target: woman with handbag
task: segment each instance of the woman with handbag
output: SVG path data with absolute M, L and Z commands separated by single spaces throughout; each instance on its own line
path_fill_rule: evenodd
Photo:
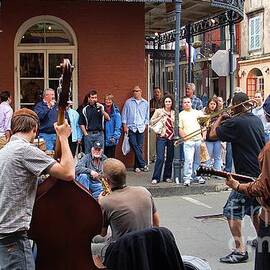
M 174 102 L 174 98 L 170 95 L 165 95 L 162 102 L 162 108 L 156 109 L 150 121 L 150 128 L 157 134 L 156 143 L 156 147 L 157 157 L 155 165 L 154 172 L 152 178 L 152 184 L 157 184 L 161 180 L 162 170 L 165 158 L 165 148 L 166 150 L 166 158 L 163 175 L 163 181 L 168 182 L 172 182 L 171 178 L 172 172 L 172 165 L 174 154 L 174 143 L 173 139 L 174 135 L 174 123 L 175 119 Z

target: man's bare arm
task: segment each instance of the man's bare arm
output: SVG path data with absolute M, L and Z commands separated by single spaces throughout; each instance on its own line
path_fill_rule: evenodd
M 153 215 L 153 226 L 155 227 L 159 227 L 160 223 L 160 216 L 158 212 L 156 211 Z
M 88 133 L 86 129 L 85 125 L 80 125 L 80 127 L 85 137 L 86 135 L 87 137 Z
M 69 135 L 70 137 L 71 129 L 67 122 L 64 123 L 64 124 L 60 126 L 54 125 L 55 127 L 56 132 L 60 141 L 62 155 L 59 164 L 58 162 L 49 168 L 48 173 L 53 176 L 59 179 L 67 181 L 71 181 L 75 179 L 75 166 L 73 157 L 69 146 L 68 139 Z
M 181 138 L 185 138 L 186 136 L 186 134 L 183 129 L 179 128 L 179 134 Z
M 107 229 L 109 228 L 105 227 L 102 227 L 102 229 L 100 234 L 103 238 L 104 237 L 107 235 Z

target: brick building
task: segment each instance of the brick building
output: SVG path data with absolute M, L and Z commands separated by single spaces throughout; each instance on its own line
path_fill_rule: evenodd
M 134 85 L 140 85 L 146 98 L 145 74 L 144 35 L 144 3 L 91 2 L 82 0 L 76 1 L 14 0 L 10 1 L 2 1 L 0 20 L 0 77 L 0 90 L 9 89 L 14 97 L 14 105 L 16 109 L 22 107 L 32 107 L 43 89 L 48 87 L 57 88 L 59 75 L 55 68 L 64 56 L 70 58 L 74 68 L 72 79 L 72 98 L 76 106 L 81 103 L 86 93 L 91 89 L 96 89 L 102 101 L 105 94 L 112 93 L 115 97 L 115 101 L 121 108 L 126 100 L 131 94 L 131 90 Z

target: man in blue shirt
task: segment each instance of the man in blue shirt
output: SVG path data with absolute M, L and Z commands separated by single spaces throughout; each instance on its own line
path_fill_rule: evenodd
M 130 145 L 134 152 L 135 156 L 134 171 L 137 172 L 144 171 L 148 171 L 148 167 L 145 160 L 143 158 L 143 153 L 142 149 L 144 140 L 144 133 L 146 126 L 149 122 L 149 106 L 147 101 L 142 98 L 142 91 L 139 86 L 135 86 L 133 90 L 133 97 L 129 98 L 125 103 L 122 113 L 122 117 L 123 129 L 125 133 L 128 133 Z
M 193 83 L 187 83 L 186 86 L 186 96 L 190 98 L 191 100 L 192 105 L 192 109 L 198 110 L 202 110 L 203 109 L 203 105 L 201 99 L 199 98 L 195 95 L 194 96 L 195 88 L 195 84 Z
M 53 89 L 49 88 L 44 90 L 43 95 L 43 100 L 37 103 L 34 109 L 38 116 L 40 121 L 40 127 L 39 132 L 40 130 L 39 136 L 45 140 L 46 144 L 46 149 L 52 151 L 50 150 L 54 150 L 56 139 L 56 133 L 54 127 L 54 123 L 57 122 L 57 107 L 55 103 L 55 93 Z

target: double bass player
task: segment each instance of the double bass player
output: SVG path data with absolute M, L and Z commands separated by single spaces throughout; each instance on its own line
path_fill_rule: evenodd
M 38 131 L 39 125 L 39 120 L 37 114 L 29 109 L 23 108 L 15 112 L 11 121 L 11 128 L 12 134 L 10 142 L 4 148 L 0 150 L 0 249 L 0 270 L 7 270 L 15 269 L 28 270 L 35 269 L 35 265 L 27 233 L 29 229 L 38 182 L 37 181 L 38 176 L 44 173 L 65 181 L 72 181 L 75 177 L 75 170 L 74 161 L 68 143 L 68 138 L 72 130 L 66 121 L 61 126 L 54 125 L 60 144 L 62 156 L 59 162 L 48 156 L 43 152 L 32 144 L 33 141 Z

